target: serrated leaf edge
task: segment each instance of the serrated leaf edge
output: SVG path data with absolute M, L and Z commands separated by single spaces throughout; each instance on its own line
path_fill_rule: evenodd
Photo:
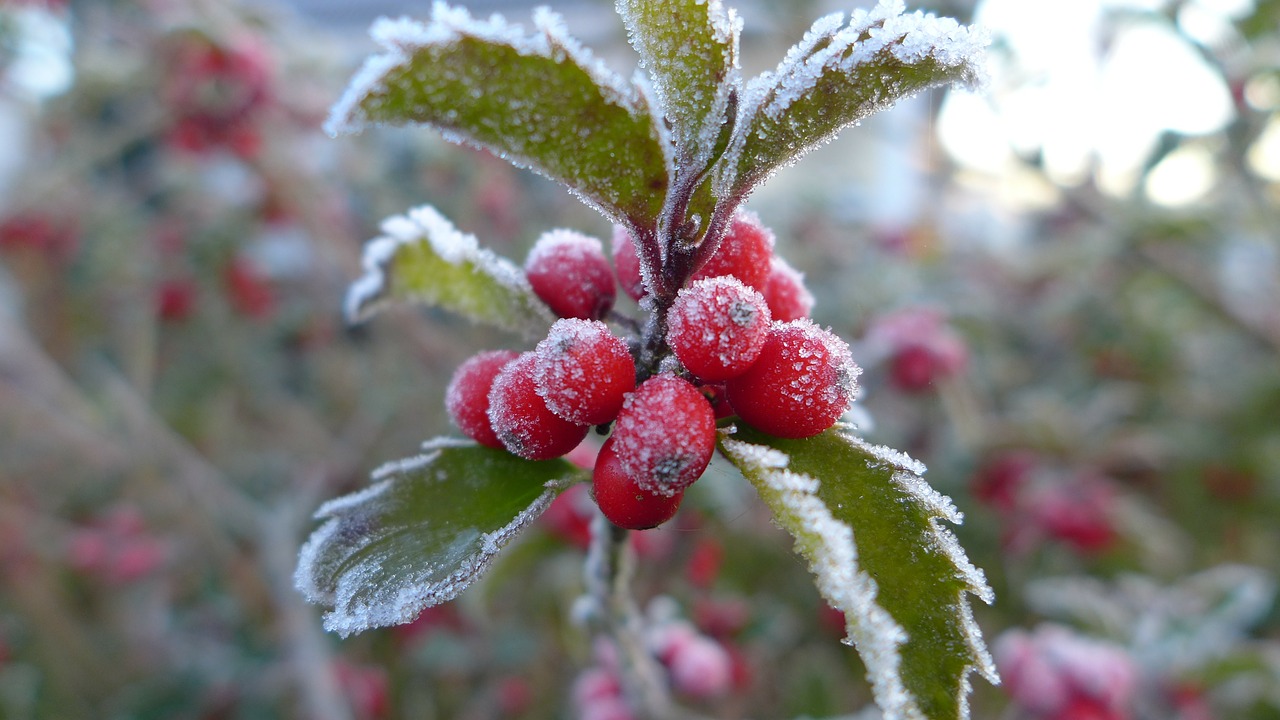
M 424 609 L 456 598 L 489 568 L 500 551 L 545 511 L 561 490 L 573 481 L 567 478 L 546 482 L 546 490 L 502 528 L 482 535 L 480 551 L 470 556 L 465 564 L 442 580 L 432 583 L 410 583 L 401 589 L 394 602 L 375 607 L 350 602 L 354 589 L 347 578 L 339 578 L 334 593 L 321 590 L 311 572 L 322 549 L 341 527 L 343 511 L 365 504 L 388 490 L 400 474 L 421 470 L 438 459 L 442 450 L 451 447 L 474 447 L 475 443 L 448 438 L 441 438 L 424 443 L 422 455 L 385 463 L 370 474 L 374 484 L 362 490 L 327 501 L 314 514 L 315 519 L 327 521 L 313 532 L 301 548 L 294 576 L 295 587 L 311 603 L 334 607 L 323 615 L 323 628 L 329 632 L 335 632 L 344 638 L 374 627 L 385 627 L 410 622 Z
M 476 272 L 485 274 L 528 300 L 523 308 L 548 326 L 555 321 L 555 317 L 537 298 L 522 269 L 509 260 L 481 247 L 476 237 L 460 231 L 431 205 L 425 205 L 409 210 L 406 214 L 388 217 L 381 224 L 382 235 L 367 242 L 362 253 L 363 275 L 351 284 L 344 302 L 344 313 L 349 323 L 360 323 L 393 303 L 388 291 L 389 268 L 400 248 L 426 241 L 435 254 L 448 263 L 459 267 L 468 262 L 472 263 Z M 498 324 L 508 330 L 526 332 L 530 329 L 526 323 Z
M 989 33 L 984 28 L 961 25 L 953 19 L 917 11 L 906 16 L 903 0 L 881 0 L 872 10 L 854 10 L 845 26 L 843 13 L 837 12 L 818 18 L 799 43 L 790 49 L 776 68 L 751 79 L 745 84 L 734 130 L 725 158 L 738 159 L 751 133 L 758 131 L 753 122 L 759 114 L 776 121 L 794 101 L 813 88 L 826 70 L 846 73 L 883 52 L 889 52 L 898 60 L 909 64 L 930 57 L 946 68 L 963 68 L 958 84 L 972 90 L 981 88 L 987 81 L 986 69 L 974 60 L 990 42 Z M 713 189 L 718 198 L 732 197 L 740 188 L 740 171 L 735 162 L 725 162 L 718 168 Z M 873 107 L 865 115 L 849 119 L 830 133 L 795 151 L 780 167 L 790 165 L 865 116 L 889 107 L 894 101 Z M 767 170 L 766 177 L 777 171 L 776 167 Z
M 834 518 L 816 494 L 818 483 L 816 479 L 786 470 L 790 458 L 781 451 L 732 439 L 726 436 L 721 439 L 721 447 L 735 462 L 756 467 L 762 491 L 776 493 L 782 504 L 795 514 L 799 527 L 789 527 L 784 519 L 775 516 L 775 523 L 793 535 L 798 550 L 807 560 L 820 594 L 846 617 L 846 641 L 856 646 L 866 665 L 876 699 L 887 718 L 904 717 L 919 713 L 902 683 L 898 648 L 906 639 L 905 631 L 886 610 L 876 603 L 877 586 L 874 580 L 859 568 L 852 529 Z M 807 545 L 801 534 L 809 534 L 814 545 Z M 801 528 L 810 529 L 810 533 L 802 533 Z
M 370 124 L 360 109 L 361 99 L 366 95 L 383 90 L 381 79 L 393 70 L 410 62 L 415 51 L 433 45 L 443 45 L 467 37 L 510 46 L 522 54 L 554 59 L 556 51 L 562 52 L 612 95 L 608 99 L 632 113 L 639 112 L 635 90 L 567 33 L 562 17 L 546 7 L 538 7 L 532 15 L 536 34 L 526 34 L 521 25 L 509 23 L 502 15 L 494 14 L 483 20 L 474 19 L 466 9 L 438 0 L 433 3 L 430 22 L 426 23 L 406 17 L 377 19 L 370 28 L 370 36 L 385 52 L 369 57 L 353 78 L 343 95 L 332 108 L 323 128 L 331 136 L 358 132 Z
M 836 560 L 816 561 L 795 531 L 778 523 L 796 538 L 796 546 L 808 562 L 819 592 L 832 606 L 846 614 L 848 641 L 857 647 L 867 669 L 873 692 L 886 720 L 924 718 L 904 684 L 899 671 L 901 658 L 897 648 L 908 639 L 904 630 L 876 600 L 876 582 L 858 567 L 852 528 L 833 517 L 817 493 L 820 480 L 787 470 L 791 458 L 779 450 L 732 439 L 733 426 L 721 430 L 721 448 L 737 463 L 747 463 L 757 467 L 761 483 L 798 511 Z M 927 514 L 936 546 L 951 561 L 965 587 L 956 600 L 963 635 L 973 660 L 959 677 L 959 706 L 961 719 L 969 717 L 970 672 L 977 672 L 995 686 L 1001 680 L 963 592 L 971 593 L 987 604 L 994 602 L 994 594 L 981 570 L 972 564 L 952 532 L 940 524 L 942 519 L 960 525 L 964 517 L 949 499 L 922 479 L 924 464 L 897 450 L 863 441 L 841 426 L 838 435 L 851 445 L 870 454 L 886 467 L 895 469 L 890 478 L 902 490 L 919 501 Z M 861 626 L 854 618 L 867 617 Z M 837 566 L 847 562 L 845 571 Z M 850 576 L 843 583 L 840 576 Z

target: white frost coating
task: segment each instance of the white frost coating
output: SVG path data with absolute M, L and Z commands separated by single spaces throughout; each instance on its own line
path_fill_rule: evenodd
M 641 111 L 635 91 L 566 32 L 562 17 L 542 6 L 534 12 L 535 34 L 526 35 L 521 26 L 508 23 L 502 16 L 495 14 L 484 20 L 473 19 L 465 8 L 455 8 L 438 0 L 433 4 L 430 24 L 426 24 L 406 18 L 395 19 L 380 18 L 370 29 L 371 36 L 385 52 L 370 57 L 354 77 L 341 99 L 334 105 L 323 129 L 332 136 L 360 131 L 369 121 L 360 108 L 361 99 L 384 89 L 383 78 L 389 73 L 409 63 L 417 50 L 434 45 L 445 45 L 466 36 L 506 45 L 523 55 L 546 57 L 558 61 L 568 59 L 581 68 L 609 95 L 606 99 L 634 114 Z M 445 133 L 452 142 L 467 142 L 466 138 L 453 133 Z M 520 164 L 525 164 L 517 158 L 508 158 Z
M 734 9 L 725 7 L 721 0 L 707 0 L 697 3 L 706 7 L 705 27 L 692 27 L 702 23 L 703 19 L 695 19 L 685 29 L 688 35 L 699 35 L 704 28 L 710 30 L 711 39 L 720 45 L 711 49 L 718 57 L 709 59 L 724 68 L 724 79 L 712 88 L 689 87 L 693 94 L 687 97 L 674 97 L 682 89 L 670 87 L 663 76 L 636 72 L 646 76 L 644 84 L 651 91 L 657 120 L 656 127 L 667 129 L 663 117 L 671 121 L 667 147 L 680 157 L 680 166 L 698 173 L 707 166 L 724 123 L 728 121 L 730 98 L 742 85 L 739 63 L 739 40 L 743 25 L 742 19 Z M 633 3 L 620 0 L 614 5 L 628 30 L 629 38 L 641 57 L 641 67 L 653 71 L 662 65 L 653 55 L 652 44 L 643 40 L 646 16 L 633 14 Z M 676 110 L 677 103 L 705 110 L 701 118 L 682 117 Z M 659 49 L 667 59 L 672 49 L 664 47 Z M 690 48 L 678 48 L 678 52 L 688 52 Z M 706 97 L 705 89 L 711 89 L 711 97 Z M 699 62 L 708 58 L 696 58 L 690 62 Z M 665 19 L 674 23 L 679 18 Z
M 383 235 L 367 242 L 362 255 L 363 275 L 350 286 L 344 304 L 345 316 L 353 323 L 366 319 L 390 302 L 388 291 L 388 276 L 397 253 L 402 247 L 425 242 L 436 255 L 452 265 L 472 264 L 474 272 L 485 275 L 518 294 L 533 298 L 533 292 L 523 271 L 512 262 L 480 247 L 476 237 L 461 232 L 431 206 L 424 205 L 409 211 L 406 215 L 389 217 L 380 225 Z M 555 319 L 537 303 L 528 303 L 535 312 L 541 312 L 549 325 Z
M 952 532 L 940 524 L 941 519 L 957 525 L 963 524 L 963 515 L 955 506 L 950 498 L 940 493 L 921 477 L 927 471 L 924 465 L 906 454 L 888 447 L 870 444 L 848 432 L 841 432 L 841 436 L 852 445 L 877 458 L 887 466 L 899 470 L 892 474 L 892 481 L 929 515 L 935 549 L 949 558 L 957 569 L 957 578 L 965 583 L 967 590 L 987 604 L 992 604 L 995 598 L 982 570 L 974 566 Z M 986 651 L 976 624 L 965 623 L 965 635 L 971 646 L 982 650 L 975 653 L 987 667 L 980 666 L 977 670 L 989 679 L 997 677 Z M 959 605 L 968 609 L 967 603 L 961 601 Z
M 903 684 L 900 668 L 901 658 L 898 648 L 907 639 L 905 631 L 876 600 L 877 589 L 874 580 L 859 568 L 852 528 L 832 516 L 824 502 L 815 495 L 820 483 L 815 479 L 786 470 L 789 459 L 780 451 L 726 438 L 721 441 L 724 449 L 739 466 L 750 469 L 770 491 L 776 493 L 785 510 L 805 532 L 804 538 L 792 530 L 797 546 L 809 562 L 819 592 L 832 606 L 845 614 L 849 638 L 857 647 L 867 669 L 876 699 L 887 718 L 921 717 L 920 711 Z
M 789 51 L 776 69 L 759 76 L 746 83 L 733 138 L 725 154 L 726 160 L 716 178 L 715 192 L 722 197 L 729 193 L 742 158 L 741 154 L 751 134 L 763 130 L 756 122 L 762 117 L 773 123 L 780 122 L 785 112 L 798 100 L 813 91 L 825 73 L 853 74 L 858 66 L 871 60 L 883 52 L 888 52 L 897 60 L 909 64 L 932 60 L 944 69 L 961 70 L 959 83 L 970 88 L 980 87 L 985 81 L 985 72 L 978 59 L 989 42 L 989 35 L 984 29 L 962 26 L 954 20 L 920 12 L 904 15 L 904 4 L 899 0 L 882 0 L 873 10 L 857 10 L 850 15 L 848 24 L 842 27 L 843 16 L 835 13 L 819 19 L 801 41 Z M 886 90 L 869 98 L 860 117 L 888 107 L 904 92 L 889 79 Z M 815 137 L 805 141 L 811 147 L 831 137 Z M 796 147 L 791 162 L 804 154 L 807 148 Z
M 393 588 L 358 598 L 367 587 L 366 574 L 351 568 L 339 578 L 335 592 L 334 609 L 323 616 L 325 631 L 335 632 L 344 637 L 376 627 L 383 627 L 410 622 L 425 608 L 454 599 L 491 565 L 495 556 L 525 527 L 531 523 L 548 507 L 557 493 L 549 489 L 504 527 L 481 537 L 479 551 L 469 556 L 458 569 L 442 580 L 434 582 L 427 580 L 427 570 L 409 573 Z M 378 559 L 366 558 L 377 568 Z M 330 524 L 337 524 L 341 519 L 335 518 Z M 304 568 L 300 560 L 299 573 Z

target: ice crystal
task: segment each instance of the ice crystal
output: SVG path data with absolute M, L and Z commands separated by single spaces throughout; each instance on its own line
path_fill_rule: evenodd
M 362 258 L 364 274 L 351 285 L 346 298 L 345 311 L 350 322 L 365 320 L 395 299 L 413 299 L 438 304 L 478 320 L 489 322 L 510 330 L 529 332 L 532 326 L 549 324 L 555 319 L 534 294 L 523 271 L 513 263 L 480 246 L 475 237 L 461 232 L 431 206 L 421 206 L 401 215 L 389 217 L 381 225 L 382 235 L 366 244 Z

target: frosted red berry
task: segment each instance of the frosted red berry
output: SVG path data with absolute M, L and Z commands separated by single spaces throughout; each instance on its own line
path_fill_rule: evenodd
M 680 493 L 701 476 L 708 464 L 715 449 L 715 420 L 712 408 L 706 397 L 692 383 L 672 375 L 657 375 L 647 380 L 628 396 L 618 417 L 611 438 L 623 468 L 639 487 L 658 494 Z
M 627 294 L 634 300 L 638 301 L 648 293 L 643 280 L 640 262 L 633 238 L 625 228 L 619 225 L 614 225 L 612 240 L 612 255 L 618 283 Z
M 534 352 L 525 352 L 503 368 L 495 378 L 489 394 L 489 417 L 494 433 L 504 448 L 517 456 L 532 460 L 543 460 L 562 456 L 576 447 L 585 437 L 589 426 L 572 423 L 555 415 L 537 393 L 534 378 L 534 368 L 538 358 Z
M 852 361 L 848 345 L 838 337 L 805 319 L 786 323 L 773 323 L 761 355 L 747 372 L 726 382 L 726 393 L 730 404 L 742 420 L 758 430 L 783 438 L 800 438 L 812 436 L 832 426 L 841 416 L 852 400 L 857 376 L 861 371 Z
M 605 316 L 614 305 L 616 292 L 613 274 L 599 240 L 570 230 L 556 230 L 544 234 L 535 244 L 526 259 L 525 272 L 534 291 L 558 316 L 570 318 L 599 319 Z
M 754 363 L 763 348 L 771 321 L 771 314 L 762 294 L 730 276 L 701 279 L 679 292 L 669 312 L 668 342 L 677 358 L 692 374 L 705 381 L 718 382 L 740 375 Z
M 595 320 L 561 319 L 552 326 L 546 339 L 540 342 L 535 351 L 534 378 L 536 390 L 551 411 L 564 420 L 580 425 L 594 425 L 611 422 L 622 407 L 625 395 L 635 388 L 635 365 L 625 342 L 612 334 L 604 323 Z
M 815 302 L 814 297 L 804 285 L 803 275 L 778 256 L 772 256 L 770 264 L 770 268 L 765 286 L 762 292 L 774 319 L 785 322 L 809 317 Z
M 665 522 L 675 515 L 683 497 L 683 491 L 676 491 L 668 495 L 656 492 L 651 488 L 643 486 L 628 472 L 616 451 L 618 441 L 616 435 L 606 440 L 599 454 L 593 473 L 593 491 L 596 502 L 602 513 L 614 524 L 625 529 L 640 530 L 655 527 Z
M 482 445 L 503 450 L 503 446 L 495 434 L 488 416 L 489 396 L 494 380 L 503 367 L 519 356 L 517 352 L 506 350 L 495 350 L 480 353 L 470 358 L 457 368 L 446 391 L 445 404 L 450 417 L 463 433 Z
M 760 290 L 766 287 L 774 243 L 774 236 L 760 221 L 754 213 L 740 211 L 735 215 L 727 232 L 709 259 L 692 276 L 691 281 L 712 277 L 732 275 L 748 286 Z

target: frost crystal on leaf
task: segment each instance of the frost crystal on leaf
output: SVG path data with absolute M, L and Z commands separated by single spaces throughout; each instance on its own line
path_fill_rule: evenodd
M 454 598 L 487 570 L 495 555 L 546 509 L 559 490 L 583 474 L 565 461 L 529 462 L 503 452 L 458 441 L 429 442 L 424 455 L 386 465 L 374 473 L 374 486 L 327 503 L 317 512 L 317 518 L 325 521 L 302 548 L 294 583 L 309 601 L 333 607 L 325 616 L 325 628 L 345 636 L 367 629 L 409 622 L 425 608 Z
M 889 717 L 904 716 L 911 702 L 901 679 L 898 646 L 907 639 L 905 631 L 876 601 L 876 583 L 859 566 L 851 528 L 833 517 L 826 505 L 816 496 L 819 480 L 785 470 L 788 458 L 781 452 L 726 438 L 721 442 L 726 454 L 756 486 L 775 513 L 775 523 L 795 536 L 797 549 L 808 560 L 820 593 L 832 606 L 845 614 L 848 638 L 858 649 L 867 668 L 878 702 Z
M 933 86 L 952 83 L 975 88 L 985 77 L 979 58 L 989 39 L 984 31 L 963 27 L 953 20 L 917 12 L 904 16 L 902 2 L 883 0 L 874 9 L 854 11 L 847 24 L 839 13 L 818 19 L 799 44 L 791 49 L 776 69 L 749 81 L 743 94 L 732 139 L 717 173 L 715 190 L 717 197 L 737 197 L 747 192 L 781 167 L 794 162 L 808 151 L 832 139 L 842 129 L 913 94 Z
M 795 537 L 798 550 L 808 559 L 824 598 L 846 613 L 849 635 L 863 657 L 876 697 L 887 718 L 964 718 L 968 716 L 969 673 L 975 670 L 995 684 L 999 678 L 972 614 L 968 594 L 990 603 L 994 599 L 982 572 L 972 565 L 943 521 L 957 523 L 963 518 L 948 498 L 936 492 L 920 476 L 925 467 L 902 453 L 869 444 L 851 436 L 847 428 L 837 427 L 812 438 L 784 441 L 747 428 L 726 433 L 721 440 L 722 451 L 754 485 L 775 514 L 775 521 Z
M 326 127 L 331 133 L 357 131 L 369 125 L 421 123 L 436 128 L 449 140 L 484 148 L 520 166 L 529 167 L 561 183 L 615 222 L 644 224 L 658 217 L 668 181 L 667 149 L 645 97 L 602 64 L 566 33 L 560 17 L 546 9 L 536 11 L 532 35 L 496 16 L 476 21 L 465 11 L 437 1 L 428 25 L 405 19 L 378 21 L 371 33 L 384 52 L 369 59 L 333 109 Z
M 475 320 L 518 332 L 533 333 L 554 321 L 554 317 L 534 293 L 521 269 L 510 261 L 480 247 L 474 236 L 462 233 L 432 207 L 423 205 L 404 216 L 393 216 L 383 221 L 381 228 L 383 235 L 367 243 L 362 258 L 364 273 L 349 289 L 345 305 L 346 316 L 353 323 L 368 318 L 394 300 L 411 301 L 439 306 Z

